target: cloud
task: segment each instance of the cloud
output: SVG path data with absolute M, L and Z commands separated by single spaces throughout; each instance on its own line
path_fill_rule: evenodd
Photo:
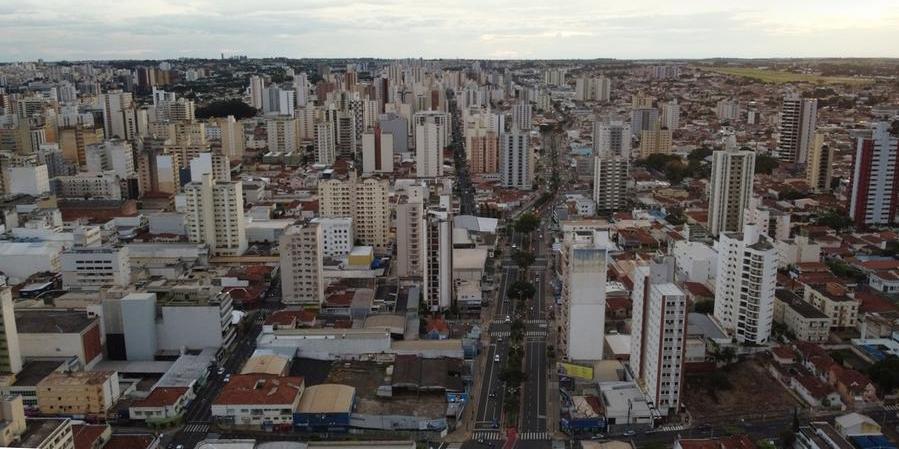
M 740 57 L 789 56 L 899 56 L 899 11 L 891 0 L 760 0 L 735 6 L 713 0 L 684 0 L 676 3 L 659 0 L 631 0 L 623 3 L 604 0 L 577 0 L 550 2 L 531 0 L 457 0 L 449 3 L 430 0 L 268 0 L 262 3 L 239 0 L 144 0 L 140 3 L 105 0 L 6 0 L 0 8 L 0 61 L 29 59 L 164 58 L 183 56 L 214 57 L 227 49 L 254 56 L 321 57 L 353 57 L 588 58 L 604 57 L 631 58 L 736 56 Z

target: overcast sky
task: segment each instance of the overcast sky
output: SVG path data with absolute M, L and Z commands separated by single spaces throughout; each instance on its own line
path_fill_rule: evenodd
M 79 59 L 217 57 L 223 52 L 227 55 L 309 57 L 542 58 L 604 58 L 804 57 L 825 56 L 848 57 L 899 57 L 899 0 L 752 0 L 743 2 L 714 0 L 438 0 L 373 0 L 369 1 L 307 0 L 1 0 L 0 5 L 0 61 Z

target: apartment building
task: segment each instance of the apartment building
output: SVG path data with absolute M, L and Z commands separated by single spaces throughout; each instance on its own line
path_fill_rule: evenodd
M 63 288 L 67 289 L 74 288 L 96 288 L 116 286 L 125 287 L 131 284 L 131 272 L 128 247 L 74 247 L 61 253 L 60 257 Z
M 282 295 L 282 303 L 289 305 L 298 305 L 318 307 L 324 299 L 323 252 L 323 224 L 312 222 L 307 224 L 295 224 L 286 229 L 279 239 L 280 262 Z
M 200 182 L 191 182 L 184 186 L 186 226 L 189 240 L 195 243 L 205 243 L 209 245 L 214 255 L 233 256 L 240 256 L 246 251 L 247 245 L 245 226 L 243 190 L 241 181 L 213 181 L 213 174 L 203 174 Z
M 373 246 L 376 250 L 385 251 L 391 242 L 389 237 L 391 212 L 389 201 L 390 182 L 385 179 L 370 177 L 359 179 L 354 177 L 348 180 L 331 179 L 319 183 L 320 217 L 352 217 L 355 238 L 365 245 Z
M 560 271 L 562 275 L 562 285 L 560 315 L 560 351 L 565 359 L 573 361 L 594 361 L 603 359 L 604 328 L 606 303 L 605 295 L 607 274 L 609 239 L 607 232 L 600 231 L 566 232 L 562 245 L 560 264 Z

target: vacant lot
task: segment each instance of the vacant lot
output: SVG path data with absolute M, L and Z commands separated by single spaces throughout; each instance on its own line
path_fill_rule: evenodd
M 710 379 L 714 374 L 687 377 L 685 390 L 683 394 L 683 401 L 690 413 L 701 422 L 710 422 L 724 420 L 738 416 L 769 414 L 783 414 L 792 412 L 793 408 L 798 405 L 789 392 L 773 379 L 763 367 L 754 361 L 737 362 L 727 369 L 718 371 L 726 376 L 726 386 Z M 709 387 L 716 384 L 715 388 Z
M 802 82 L 820 84 L 865 84 L 873 81 L 867 78 L 835 77 L 795 73 L 776 70 L 736 67 L 709 67 L 702 69 L 724 74 L 748 78 L 767 83 L 779 84 L 797 82 Z
M 356 413 L 379 415 L 408 415 L 432 418 L 444 416 L 446 409 L 446 400 L 444 394 L 424 393 L 420 395 L 413 393 L 405 393 L 386 398 L 377 396 L 378 387 L 386 383 L 386 370 L 389 364 L 353 361 L 355 362 L 335 362 L 328 374 L 326 382 L 349 385 L 356 388 Z

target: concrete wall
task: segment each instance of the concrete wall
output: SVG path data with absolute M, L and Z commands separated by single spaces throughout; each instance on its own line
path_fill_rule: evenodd
M 156 312 L 156 295 L 152 293 L 132 293 L 121 300 L 121 307 L 122 321 L 127 355 L 127 359 L 131 361 L 140 360 L 153 360 L 157 349 L 157 329 L 155 320 Z
M 158 345 L 160 350 L 177 350 L 183 347 L 196 349 L 208 347 L 220 347 L 222 343 L 222 332 L 220 311 L 218 305 L 204 307 L 162 307 L 162 320 L 157 325 Z

